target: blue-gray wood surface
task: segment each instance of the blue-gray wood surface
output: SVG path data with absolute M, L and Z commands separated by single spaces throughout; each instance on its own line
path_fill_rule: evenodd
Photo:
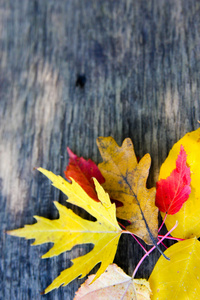
M 200 111 L 199 107 L 200 93 L 200 1 L 185 0 L 126 0 L 122 1 L 56 0 L 0 0 L 0 178 L 1 182 L 0 209 L 1 234 L 0 253 L 0 299 L 7 300 L 36 299 L 71 300 L 81 281 L 77 280 L 44 296 L 39 295 L 62 270 L 70 265 L 70 258 L 83 253 L 84 249 L 78 247 L 71 253 L 67 253 L 54 258 L 41 260 L 40 256 L 48 249 L 48 245 L 30 247 L 31 241 L 5 235 L 5 231 L 34 223 L 33 214 L 56 219 L 57 213 L 52 202 L 57 200 L 63 203 L 65 198 L 40 173 L 33 169 L 40 166 L 62 175 L 68 161 L 66 147 L 69 146 L 76 154 L 93 159 L 97 164 L 101 160 L 95 141 L 98 136 L 113 136 L 119 144 L 128 136 L 133 140 L 137 156 L 141 157 L 148 151 L 153 159 L 148 185 L 155 186 L 160 167 L 173 144 L 187 132 L 199 128 Z M 115 262 L 131 275 L 143 252 L 134 240 L 127 236 L 121 238 Z M 159 256 L 157 252 L 144 261 L 136 276 L 148 278 Z

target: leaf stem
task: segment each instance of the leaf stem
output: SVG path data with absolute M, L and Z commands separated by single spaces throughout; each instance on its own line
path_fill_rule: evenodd
M 178 238 L 174 237 L 170 237 L 168 236 L 165 238 L 178 241 L 184 241 L 185 239 Z M 157 236 L 162 238 L 163 236 L 164 235 L 159 235 Z
M 162 242 L 161 243 L 167 250 L 168 247 Z M 158 238 L 160 241 L 159 237 Z
M 145 248 L 136 237 L 134 234 L 129 231 L 123 231 L 123 233 L 130 234 L 136 241 L 141 247 L 144 251 L 146 254 L 148 252 Z
M 167 217 L 167 213 L 166 213 L 162 223 L 158 230 L 159 233 L 162 228 L 164 224 Z
M 118 223 L 122 228 L 126 229 L 126 227 L 122 224 L 119 222 Z
M 132 278 L 134 278 L 141 264 L 144 260 L 156 247 L 157 246 L 153 246 L 148 252 L 144 254 L 144 255 L 140 260 L 135 269 L 133 273 Z M 176 223 L 171 230 L 164 235 L 158 242 L 157 245 L 161 243 L 178 225 L 178 223 L 176 220 Z
M 141 247 L 144 251 L 146 254 L 148 252 L 144 247 L 139 241 L 134 234 L 130 233 L 137 242 Z
M 162 241 L 161 243 L 167 250 L 168 248 Z M 158 240 L 160 240 L 159 237 Z

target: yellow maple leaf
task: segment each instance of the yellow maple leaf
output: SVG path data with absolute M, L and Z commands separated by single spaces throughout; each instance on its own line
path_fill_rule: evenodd
M 158 261 L 149 279 L 150 286 L 152 290 L 152 300 L 164 300 L 169 299 L 178 300 L 183 299 L 194 300 L 199 299 L 200 291 L 200 267 L 199 269 L 200 259 L 199 255 L 200 251 L 200 242 L 195 238 L 179 242 L 169 247 L 164 253 L 171 259 L 168 261 L 161 256 Z
M 27 225 L 23 228 L 15 230 L 9 231 L 9 234 L 30 239 L 35 239 L 33 245 L 37 245 L 50 242 L 54 243 L 53 247 L 41 258 L 46 258 L 51 257 L 72 249 L 75 245 L 91 243 L 94 244 L 94 249 L 85 255 L 72 260 L 73 264 L 71 267 L 65 270 L 45 289 L 44 293 L 47 293 L 61 285 L 66 285 L 79 276 L 83 277 L 87 275 L 94 266 L 101 262 L 101 265 L 94 279 L 95 280 L 105 271 L 109 264 L 113 262 L 122 230 L 119 226 L 116 219 L 116 211 L 115 204 L 111 204 L 108 194 L 103 189 L 96 179 L 94 180 L 98 198 L 101 202 L 96 202 L 88 196 L 86 192 L 72 179 L 72 183 L 65 181 L 61 176 L 57 176 L 49 171 L 39 168 L 38 170 L 48 177 L 53 183 L 53 185 L 59 189 L 69 197 L 67 201 L 84 209 L 89 213 L 96 218 L 95 222 L 84 219 L 77 215 L 71 210 L 62 205 L 57 202 L 54 203 L 59 212 L 59 219 L 51 220 L 41 217 L 35 216 L 37 223 L 31 225 Z
M 164 223 L 169 231 L 174 225 L 176 221 L 178 221 L 178 225 L 176 229 L 170 234 L 173 236 L 185 239 L 195 237 L 200 237 L 200 217 L 199 219 L 200 211 L 200 167 L 199 169 L 200 161 L 200 128 L 196 130 L 188 133 L 176 143 L 174 145 L 170 151 L 168 156 L 165 161 L 162 165 L 160 170 L 159 179 L 164 179 L 168 177 L 176 166 L 176 160 L 182 144 L 187 155 L 186 165 L 190 168 L 191 176 L 191 192 L 187 201 L 183 205 L 179 212 L 173 215 L 168 215 Z M 164 219 L 165 214 L 161 213 L 161 214 Z
M 102 174 L 106 181 L 103 185 L 104 189 L 109 193 L 111 199 L 117 200 L 123 203 L 123 206 L 117 208 L 117 217 L 131 222 L 127 229 L 142 239 L 148 244 L 153 244 L 157 237 L 158 217 L 158 210 L 155 204 L 155 195 L 156 191 L 155 188 L 147 189 L 146 186 L 146 182 L 149 172 L 151 162 L 150 155 L 146 154 L 138 163 L 131 140 L 129 138 L 125 139 L 121 147 L 120 148 L 112 137 L 99 137 L 97 140 L 98 147 L 104 162 L 99 164 L 98 166 Z
M 109 265 L 105 272 L 93 283 L 91 284 L 94 278 L 94 275 L 90 275 L 86 281 L 84 282 L 76 293 L 74 300 L 106 300 L 110 299 L 121 300 L 121 299 L 126 300 L 132 299 L 133 300 L 150 300 L 151 289 L 149 283 L 146 279 L 133 279 L 129 276 L 120 268 L 115 264 L 111 264 L 113 265 Z

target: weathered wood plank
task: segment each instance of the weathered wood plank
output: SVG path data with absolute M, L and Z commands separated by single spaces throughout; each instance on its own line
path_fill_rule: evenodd
M 33 221 L 33 214 L 53 218 L 57 216 L 51 200 L 63 201 L 63 196 L 51 186 L 49 181 L 32 168 L 40 166 L 49 169 L 58 174 L 62 175 L 68 160 L 66 150 L 68 145 L 75 153 L 99 162 L 100 158 L 95 142 L 96 137 L 112 135 L 120 144 L 125 137 L 132 137 L 137 155 L 141 156 L 148 152 L 152 155 L 152 165 L 149 185 L 155 185 L 160 166 L 173 144 L 187 132 L 197 128 L 199 119 L 200 69 L 199 49 L 200 45 L 200 1 L 141 0 L 131 1 L 47 0 L 0 0 L 0 110 L 0 168 L 1 190 L 0 206 L 1 238 L 0 251 L 1 264 L 0 283 L 1 299 L 72 299 L 79 284 L 78 280 L 45 296 L 38 295 L 65 267 L 69 266 L 70 253 L 46 260 L 39 259 L 48 246 L 30 247 L 30 242 L 5 235 L 5 230 L 17 228 Z M 129 238 L 123 237 L 115 261 L 130 275 L 143 251 Z M 138 272 L 138 276 L 148 277 L 158 256 L 156 252 Z M 79 75 L 85 75 L 86 82 L 81 85 Z M 81 253 L 82 249 L 75 249 L 75 254 Z

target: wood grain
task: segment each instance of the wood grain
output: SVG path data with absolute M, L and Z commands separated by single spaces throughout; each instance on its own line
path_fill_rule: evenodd
M 33 215 L 40 215 L 51 218 L 58 217 L 51 200 L 57 200 L 63 203 L 65 198 L 41 175 L 33 169 L 40 166 L 62 175 L 68 160 L 66 149 L 67 145 L 78 155 L 101 162 L 95 141 L 98 136 L 112 135 L 119 144 L 128 136 L 132 139 L 139 158 L 149 151 L 152 158 L 152 166 L 149 181 L 150 186 L 155 185 L 160 167 L 172 145 L 187 132 L 198 128 L 200 116 L 199 98 L 200 92 L 200 1 L 184 0 L 148 0 L 100 1 L 56 0 L 0 0 L 0 157 L 0 181 L 1 185 L 0 206 L 1 237 L 0 250 L 0 299 L 48 299 L 71 300 L 81 281 L 77 280 L 65 287 L 41 297 L 40 292 L 65 268 L 70 265 L 69 258 L 84 252 L 82 248 L 74 249 L 73 254 L 67 253 L 51 259 L 40 260 L 48 245 L 30 247 L 30 242 L 6 235 L 5 230 L 17 228 L 34 222 Z M 123 237 L 120 242 L 119 250 L 116 256 L 116 262 L 130 275 L 143 252 L 131 238 Z M 148 277 L 159 255 L 155 252 L 138 271 L 138 277 Z

